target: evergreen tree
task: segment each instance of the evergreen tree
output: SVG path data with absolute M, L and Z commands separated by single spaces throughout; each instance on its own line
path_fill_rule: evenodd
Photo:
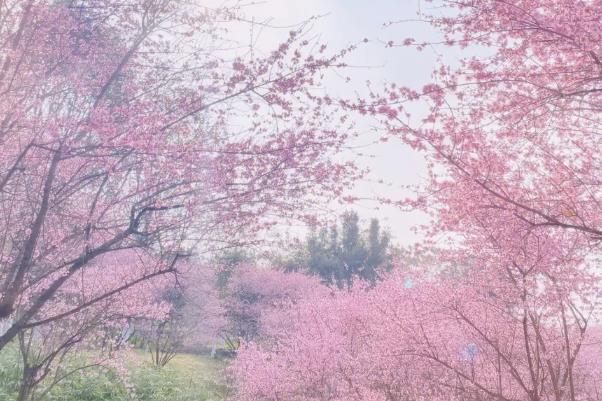
M 287 264 L 287 270 L 293 270 L 306 269 L 309 273 L 320 277 L 325 284 L 338 286 L 340 288 L 351 288 L 355 279 L 363 280 L 372 284 L 377 281 L 381 272 L 391 269 L 390 244 L 390 235 L 381 229 L 378 219 L 371 219 L 369 227 L 363 231 L 360 226 L 359 216 L 354 212 L 346 212 L 341 217 L 340 224 L 312 230 L 306 240 L 304 252 L 298 252 L 294 261 Z

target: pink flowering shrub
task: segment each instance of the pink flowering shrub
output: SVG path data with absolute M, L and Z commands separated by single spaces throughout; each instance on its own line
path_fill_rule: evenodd
M 452 278 L 447 275 L 413 275 L 410 285 L 407 274 L 397 270 L 373 289 L 314 293 L 273 313 L 272 317 L 281 323 L 257 339 L 242 344 L 231 371 L 238 400 L 404 400 L 408 399 L 445 400 L 487 399 L 528 400 L 535 392 L 555 400 L 599 400 L 600 360 L 602 345 L 597 341 L 599 329 L 586 315 L 589 307 L 575 302 L 574 294 L 558 294 L 556 287 L 546 288 L 541 282 L 517 283 L 502 274 L 496 278 L 494 269 L 476 269 L 472 272 Z
M 299 273 L 285 273 L 281 271 L 264 269 L 249 265 L 241 265 L 234 273 L 228 284 L 225 303 L 226 313 L 229 323 L 227 334 L 232 337 L 249 340 L 265 333 L 273 332 L 282 322 L 278 312 L 313 294 L 330 292 L 327 288 L 321 285 L 318 279 Z

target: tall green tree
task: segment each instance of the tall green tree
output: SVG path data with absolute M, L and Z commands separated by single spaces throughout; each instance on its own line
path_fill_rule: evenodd
M 339 223 L 313 230 L 308 234 L 302 252 L 297 252 L 293 259 L 286 264 L 287 270 L 305 270 L 313 275 L 319 276 L 326 285 L 335 285 L 341 288 L 351 288 L 355 280 L 362 280 L 372 284 L 377 281 L 381 273 L 391 268 L 391 256 L 390 237 L 389 233 L 382 229 L 378 219 L 371 219 L 369 226 L 365 229 L 361 229 L 359 215 L 354 212 L 347 212 L 342 215 Z

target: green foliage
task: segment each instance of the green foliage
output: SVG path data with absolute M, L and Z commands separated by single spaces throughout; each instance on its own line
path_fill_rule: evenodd
M 125 387 L 122 382 L 113 371 L 102 368 L 94 368 L 87 371 L 71 375 L 67 377 L 60 382 L 46 395 L 45 400 L 52 401 L 131 401 Z
M 114 370 L 100 367 L 79 371 L 63 379 L 46 394 L 42 401 L 216 401 L 225 399 L 226 387 L 220 380 L 223 363 L 217 360 L 193 355 L 179 354 L 168 367 L 158 368 L 152 365 L 147 354 L 138 353 L 128 370 L 130 375 L 124 380 L 130 384 L 130 390 L 127 389 L 123 379 L 117 376 Z M 16 399 L 21 370 L 19 354 L 15 347 L 7 347 L 0 354 L 0 400 L 7 401 Z
M 243 248 L 232 248 L 219 254 L 214 257 L 214 263 L 220 268 L 217 277 L 217 288 L 222 292 L 224 292 L 233 273 L 236 268 L 243 264 L 254 262 L 254 257 L 249 252 L 249 251 Z
M 204 361 L 200 361 L 198 357 L 186 355 L 179 355 L 168 365 L 163 368 L 158 368 L 154 366 L 145 366 L 136 370 L 133 376 L 135 399 L 143 401 L 215 401 L 224 399 L 225 386 L 216 381 L 218 373 L 215 366 Z
M 310 273 L 319 276 L 326 285 L 335 285 L 341 288 L 350 287 L 355 279 L 361 279 L 373 285 L 378 279 L 381 272 L 389 270 L 391 265 L 390 235 L 381 229 L 378 219 L 372 219 L 368 228 L 361 230 L 358 214 L 354 212 L 347 212 L 342 215 L 340 224 L 312 230 L 308 236 L 302 252 L 297 251 L 285 265 L 286 270 L 307 269 Z
M 6 346 L 0 355 L 0 400 L 8 400 L 15 399 L 18 391 L 18 386 L 21 374 L 21 359 L 17 347 Z

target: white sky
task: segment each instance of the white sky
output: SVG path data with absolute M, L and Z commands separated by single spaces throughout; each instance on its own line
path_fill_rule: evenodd
M 437 56 L 435 49 L 428 49 L 420 53 L 406 48 L 386 49 L 384 43 L 390 40 L 399 42 L 407 37 L 413 37 L 420 41 L 436 40 L 438 34 L 424 23 L 406 22 L 386 27 L 382 24 L 391 21 L 416 19 L 420 10 L 433 5 L 417 0 L 264 0 L 245 8 L 245 14 L 247 18 L 277 26 L 284 26 L 297 24 L 313 16 L 321 15 L 312 30 L 332 50 L 339 49 L 367 38 L 371 41 L 354 52 L 348 60 L 349 64 L 368 68 L 353 68 L 350 73 L 355 87 L 361 89 L 365 87 L 365 81 L 370 80 L 376 88 L 383 81 L 393 81 L 400 84 L 419 88 L 428 81 Z M 400 187 L 421 183 L 425 175 L 424 158 L 398 141 L 367 146 L 362 152 L 373 156 L 356 159 L 357 165 L 370 167 L 372 182 L 360 182 L 352 193 L 359 198 L 387 197 L 400 200 L 409 194 Z M 362 201 L 352 207 L 363 218 L 377 217 L 393 234 L 395 242 L 405 246 L 418 240 L 410 229 L 413 225 L 427 222 L 426 218 L 416 213 L 403 212 L 397 208 L 381 206 L 374 202 Z M 279 42 L 286 36 L 288 29 L 265 31 L 257 43 L 269 46 Z M 332 82 L 325 82 L 328 88 L 337 90 L 342 83 L 334 81 L 334 76 Z M 369 130 L 370 122 L 360 123 L 360 128 Z M 363 139 L 358 145 L 368 144 L 369 140 Z M 377 184 L 377 180 L 384 180 L 386 184 Z

